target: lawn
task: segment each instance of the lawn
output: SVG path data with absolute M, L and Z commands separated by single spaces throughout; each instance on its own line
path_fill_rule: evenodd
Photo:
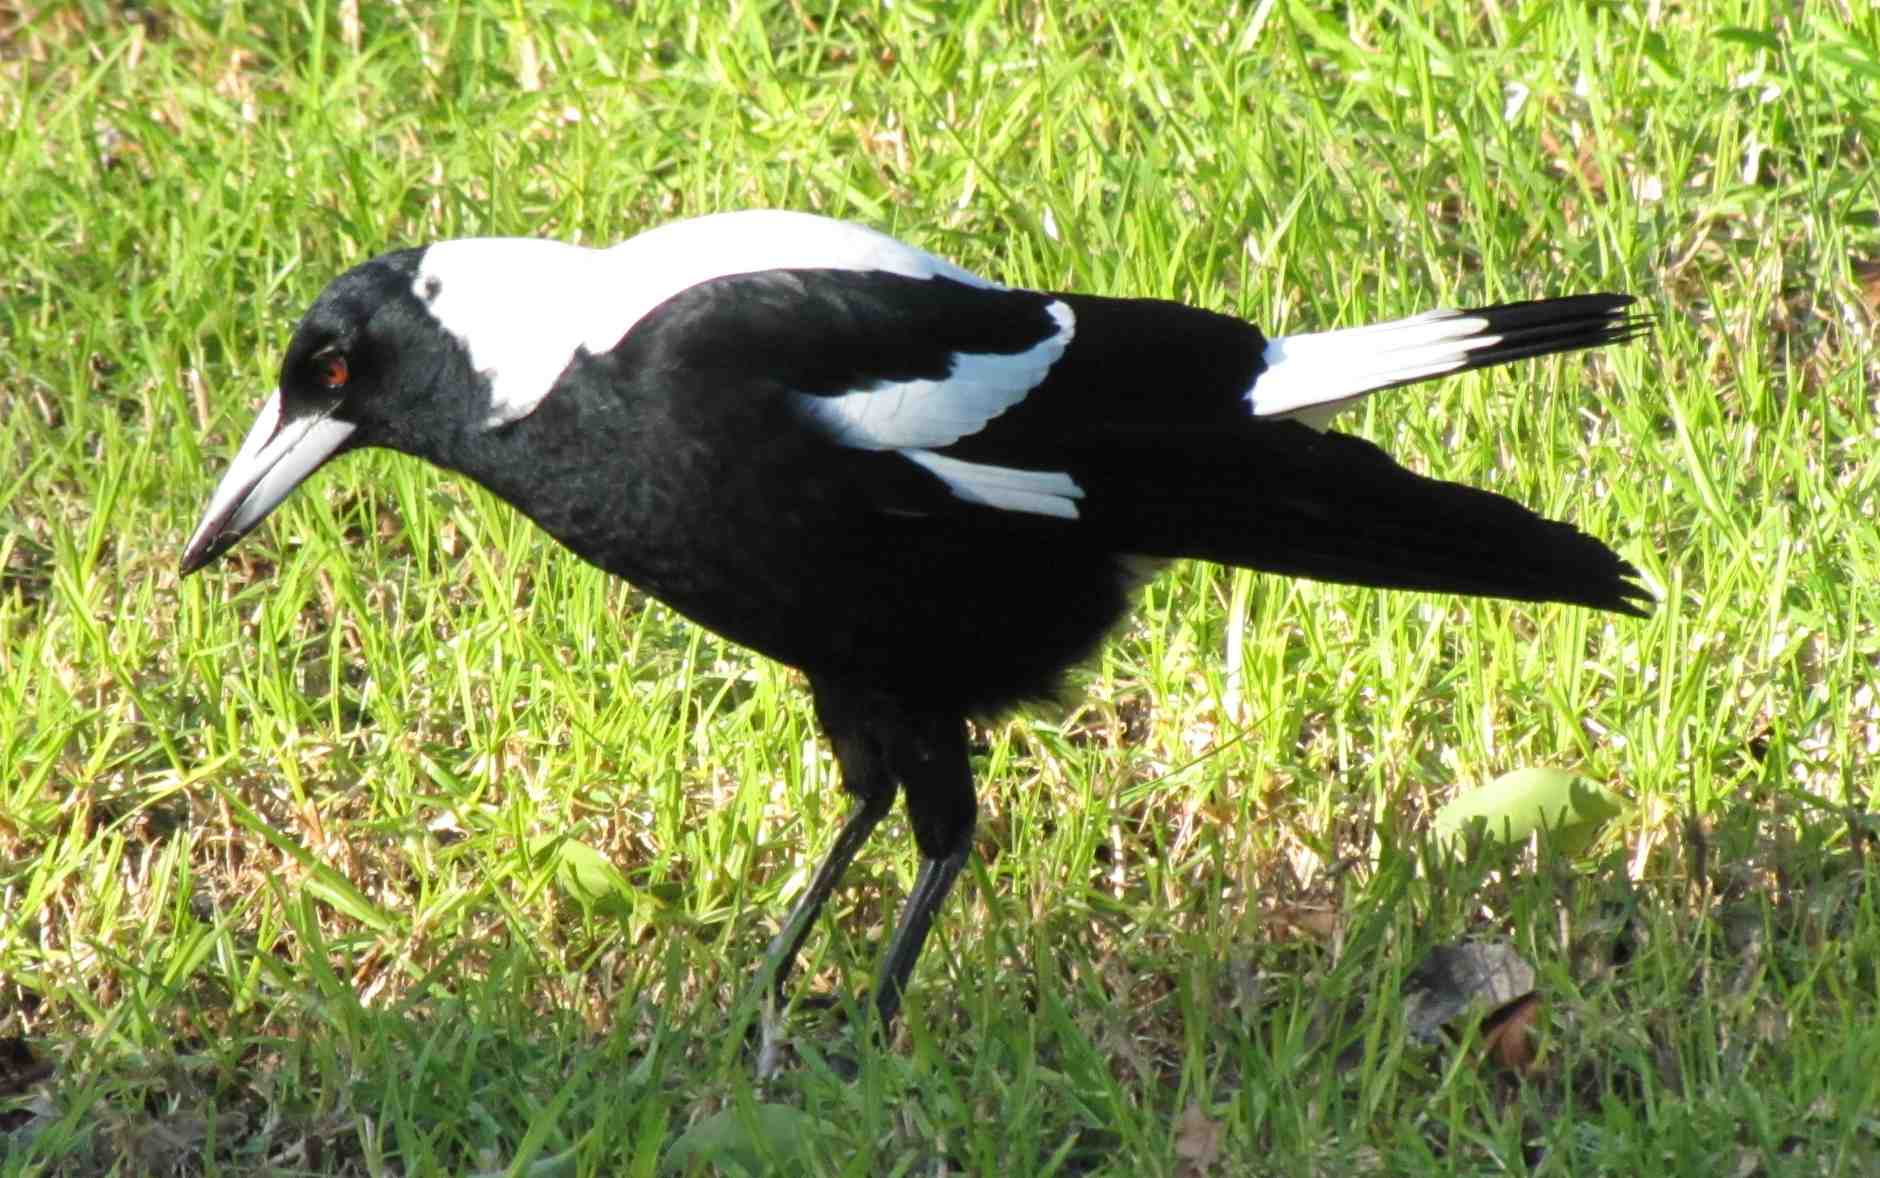
M 1880 769 L 1880 11 L 1861 4 L 1299 3 L 733 4 L 98 3 L 0 12 L 0 1174 L 1274 1174 L 1880 1174 Z M 1177 564 L 1063 700 L 974 730 L 982 814 L 976 854 L 916 973 L 896 1041 L 860 1048 L 843 1029 L 916 866 L 898 817 L 863 855 L 807 951 L 803 983 L 838 1008 L 795 1011 L 796 1063 L 755 1085 L 740 999 L 767 941 L 846 809 L 799 675 L 740 651 L 567 555 L 485 492 L 401 457 L 359 454 L 326 469 L 227 560 L 182 582 L 179 550 L 265 393 L 295 319 L 331 276 L 374 253 L 448 236 L 536 234 L 603 244 L 682 215 L 762 205 L 863 220 L 1010 284 L 1183 299 L 1296 332 L 1477 303 L 1604 289 L 1637 293 L 1656 325 L 1645 341 L 1395 392 L 1340 420 L 1420 470 L 1497 489 L 1604 538 L 1641 568 L 1662 603 L 1642 622 L 1567 608 L 1381 593 Z M 1588 843 L 1434 839 L 1441 806 L 1514 769 L 1566 769 L 1621 803 Z M 1432 957 L 1486 949 L 1532 967 L 1531 998 L 1427 1017 Z

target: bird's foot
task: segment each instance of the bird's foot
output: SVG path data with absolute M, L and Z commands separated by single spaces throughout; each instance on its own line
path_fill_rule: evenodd
M 754 1055 L 754 1071 L 757 1084 L 767 1084 L 803 1060 L 798 1047 L 803 1030 L 799 1025 L 797 1036 L 791 1035 L 791 1017 L 811 1013 L 821 1016 L 814 1020 L 824 1029 L 834 1028 L 835 1035 L 826 1040 L 817 1034 L 820 1046 L 811 1050 L 819 1061 L 842 1081 L 853 1080 L 859 1069 L 857 1058 L 849 1053 L 856 1049 L 841 1033 L 850 1026 L 843 1001 L 834 994 L 808 994 L 788 1004 L 775 995 L 764 1003 L 757 1025 Z

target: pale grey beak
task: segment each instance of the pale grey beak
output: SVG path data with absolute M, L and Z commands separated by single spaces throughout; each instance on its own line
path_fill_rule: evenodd
M 186 575 L 200 568 L 235 545 L 306 478 L 342 448 L 356 427 L 320 412 L 303 414 L 283 423 L 279 390 L 266 401 L 226 475 L 217 486 L 203 517 L 182 555 L 181 572 Z

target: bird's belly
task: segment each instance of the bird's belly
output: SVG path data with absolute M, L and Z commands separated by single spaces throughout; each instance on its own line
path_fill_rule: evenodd
M 918 533 L 870 537 L 865 544 L 799 536 L 794 544 L 744 546 L 735 551 L 707 552 L 694 537 L 668 560 L 641 548 L 631 568 L 595 560 L 698 623 L 760 654 L 807 671 L 866 683 L 973 714 L 992 714 L 1022 700 L 1054 695 L 1063 671 L 1089 655 L 1126 612 L 1146 571 L 1144 562 L 1112 553 L 992 534 Z

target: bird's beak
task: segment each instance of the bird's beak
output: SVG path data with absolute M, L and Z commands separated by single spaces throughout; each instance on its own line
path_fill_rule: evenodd
M 265 403 L 226 475 L 216 488 L 203 517 L 183 553 L 180 572 L 185 575 L 199 569 L 235 545 L 306 478 L 342 449 L 356 427 L 322 412 L 304 413 L 283 422 L 280 392 L 276 391 Z

